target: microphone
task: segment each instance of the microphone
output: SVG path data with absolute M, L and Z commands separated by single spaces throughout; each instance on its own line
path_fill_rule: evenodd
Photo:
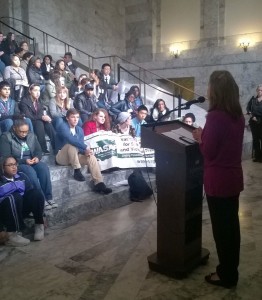
M 198 97 L 198 98 L 187 102 L 180 105 L 180 109 L 181 107 L 185 107 L 186 109 L 190 107 L 192 105 L 197 103 L 201 103 L 205 102 L 206 98 L 205 100 L 205 97 L 202 96 Z

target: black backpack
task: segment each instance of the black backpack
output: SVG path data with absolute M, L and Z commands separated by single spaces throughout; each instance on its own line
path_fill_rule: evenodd
M 149 186 L 143 176 L 141 170 L 137 169 L 133 171 L 133 172 L 128 178 L 128 182 L 130 189 L 130 198 L 132 201 L 136 201 L 139 202 L 147 198 L 153 194 L 153 191 Z

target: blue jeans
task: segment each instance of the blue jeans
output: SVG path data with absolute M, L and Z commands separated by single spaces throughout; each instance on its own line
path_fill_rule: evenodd
M 5 64 L 1 61 L 1 58 L 0 60 L 0 77 L 4 77 Z
M 34 187 L 42 191 L 44 195 L 46 200 L 51 200 L 52 198 L 52 188 L 50 176 L 50 172 L 48 166 L 44 163 L 40 161 L 36 164 L 32 165 L 20 164 L 19 167 L 19 171 L 24 172 L 29 178 Z
M 0 128 L 2 133 L 7 132 L 10 130 L 13 125 L 13 120 L 11 119 L 6 119 L 1 121 L 0 122 Z M 33 126 L 31 120 L 28 118 L 25 119 L 25 120 L 29 127 L 29 129 L 31 132 L 35 132 L 33 130 Z

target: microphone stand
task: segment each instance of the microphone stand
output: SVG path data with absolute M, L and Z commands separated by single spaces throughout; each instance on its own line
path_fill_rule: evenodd
M 170 110 L 155 121 L 153 127 L 152 126 L 152 131 L 155 131 L 155 128 L 158 123 L 165 117 L 169 115 L 173 112 L 181 110 L 186 110 L 190 108 L 190 105 L 182 104 L 180 105 L 174 109 Z

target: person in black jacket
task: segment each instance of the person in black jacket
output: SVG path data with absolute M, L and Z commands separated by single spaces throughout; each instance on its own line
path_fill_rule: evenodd
M 251 116 L 249 123 L 252 134 L 253 140 L 253 146 L 254 156 L 253 161 L 256 162 L 262 162 L 262 84 L 261 84 L 257 86 L 257 96 L 251 98 L 247 105 L 247 114 L 250 114 Z
M 97 103 L 96 105 L 97 100 L 95 96 L 94 95 L 94 88 L 92 84 L 89 83 L 85 85 L 85 89 L 84 92 L 81 93 L 76 96 L 74 103 L 74 108 L 78 110 L 80 114 L 80 117 L 83 123 L 88 120 L 88 119 L 97 108 Z
M 45 136 L 46 133 L 49 137 L 53 149 L 55 149 L 55 131 L 52 125 L 52 119 L 47 115 L 47 111 L 44 109 L 42 105 L 38 100 L 40 96 L 40 86 L 37 84 L 32 84 L 29 88 L 29 95 L 28 95 L 22 99 L 19 105 L 20 110 L 27 118 L 31 119 L 35 133 L 41 146 L 42 150 L 44 154 L 50 154 L 49 150 L 48 152 Z
M 25 226 L 23 218 L 28 216 L 32 211 L 35 222 L 35 229 L 34 240 L 39 241 L 44 238 L 44 222 L 43 218 L 44 200 L 43 194 L 36 189 L 35 190 L 27 176 L 23 173 L 17 171 L 18 162 L 13 156 L 3 158 L 0 164 L 0 223 L 5 227 L 8 234 L 8 239 L 5 245 L 12 246 L 24 246 L 30 243 L 30 240 L 25 238 L 18 234 Z
M 33 56 L 30 60 L 26 72 L 29 83 L 30 84 L 39 84 L 40 86 L 40 92 L 43 93 L 45 89 L 45 81 L 42 73 L 41 66 L 41 59 L 38 57 Z
M 38 141 L 35 135 L 29 131 L 28 125 L 23 119 L 19 119 L 14 121 L 13 127 L 10 131 L 5 133 L 1 135 L 0 140 L 0 157 L 7 157 L 11 156 L 15 157 L 19 164 L 18 170 L 21 171 L 27 175 L 31 181 L 34 187 L 42 192 L 45 198 L 46 202 L 46 209 L 54 208 L 58 206 L 52 199 L 52 189 L 50 176 L 50 172 L 48 167 L 46 163 L 41 162 L 42 155 L 42 151 Z
M 41 64 L 41 68 L 42 74 L 45 80 L 49 80 L 50 78 L 50 73 L 54 68 L 54 67 L 52 63 L 52 56 L 50 55 L 45 55 L 43 59 L 43 62 Z
M 118 102 L 111 106 L 110 111 L 109 109 L 110 114 L 114 116 L 115 120 L 116 120 L 118 115 L 122 112 L 128 112 L 131 114 L 132 118 L 136 116 L 136 114 L 134 108 L 135 95 L 132 91 L 128 91 L 125 96 L 125 99 Z

